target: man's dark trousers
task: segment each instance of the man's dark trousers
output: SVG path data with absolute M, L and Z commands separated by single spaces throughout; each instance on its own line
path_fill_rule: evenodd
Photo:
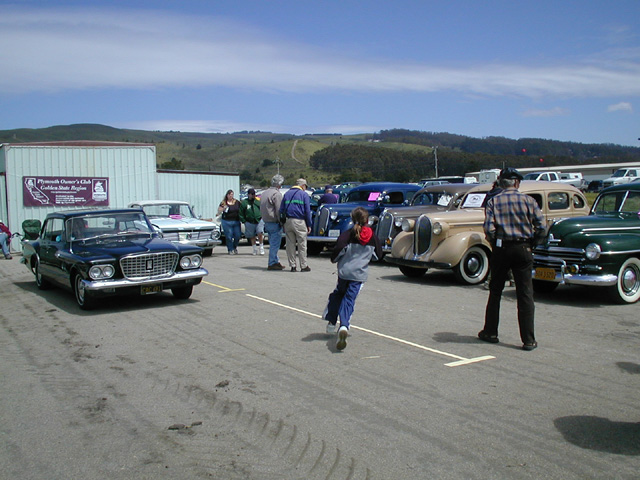
M 498 329 L 501 297 L 509 269 L 512 270 L 516 288 L 518 319 L 521 339 L 524 344 L 531 344 L 535 343 L 534 324 L 534 316 L 535 308 L 533 296 L 532 273 L 533 259 L 529 242 L 505 242 L 502 247 L 493 246 L 490 264 L 492 274 L 490 284 L 490 292 L 486 310 L 484 331 L 490 335 L 497 335 Z

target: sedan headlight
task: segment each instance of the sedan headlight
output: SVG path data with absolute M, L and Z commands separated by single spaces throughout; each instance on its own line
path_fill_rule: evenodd
M 403 217 L 396 217 L 394 220 L 394 226 L 397 228 L 402 228 L 403 220 L 404 220 Z
M 598 244 L 592 243 L 585 248 L 585 254 L 587 259 L 591 260 L 595 260 L 599 258 L 601 254 L 601 248 Z
M 183 256 L 180 260 L 180 264 L 181 268 L 186 269 L 192 269 L 199 268 L 202 264 L 202 257 L 197 254 L 195 255 L 187 255 Z
M 115 273 L 115 268 L 111 265 L 93 265 L 89 270 L 89 277 L 94 280 L 107 279 L 113 277 Z
M 445 222 L 434 222 L 432 226 L 432 231 L 433 235 L 437 236 L 447 232 L 449 227 L 447 223 Z
M 338 212 L 336 211 L 331 211 L 330 216 L 331 220 L 334 221 L 338 218 Z
M 403 219 L 401 225 L 401 230 L 405 232 L 409 232 L 413 231 L 415 223 L 415 220 L 411 219 Z

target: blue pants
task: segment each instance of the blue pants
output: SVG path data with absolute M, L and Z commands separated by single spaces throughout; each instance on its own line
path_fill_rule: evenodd
M 241 226 L 240 221 L 235 221 L 221 220 L 222 227 L 224 232 L 226 245 L 229 252 L 230 252 L 238 248 L 241 236 Z
M 276 222 L 264 222 L 264 231 L 268 234 L 269 242 L 269 251 L 268 266 L 274 265 L 280 263 L 278 255 L 278 251 L 280 247 L 282 235 L 282 228 L 280 224 Z
M 324 319 L 335 325 L 339 316 L 340 319 L 340 325 L 349 328 L 350 324 L 350 320 L 354 310 L 356 298 L 363 286 L 363 282 L 350 281 L 339 278 L 335 290 L 329 296 L 328 303 L 324 315 Z
M 9 245 L 10 239 L 6 233 L 2 232 L 0 232 L 0 246 L 5 257 L 9 257 L 10 255 L 10 250 Z

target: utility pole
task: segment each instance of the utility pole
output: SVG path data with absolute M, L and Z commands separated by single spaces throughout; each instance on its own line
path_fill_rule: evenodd
M 282 163 L 280 159 L 279 160 L 279 156 L 276 156 L 276 162 L 275 162 L 277 166 L 277 173 L 279 176 L 279 172 L 280 166 Z
M 434 146 L 433 149 L 434 153 L 435 165 L 435 178 L 438 178 L 438 167 L 437 146 Z

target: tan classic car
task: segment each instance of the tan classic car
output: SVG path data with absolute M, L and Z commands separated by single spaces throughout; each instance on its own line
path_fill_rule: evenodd
M 413 197 L 409 206 L 397 206 L 386 208 L 381 215 L 376 225 L 376 234 L 379 239 L 384 253 L 391 252 L 392 241 L 402 230 L 402 224 L 405 219 L 416 219 L 422 214 L 432 212 L 447 211 L 458 207 L 463 194 L 478 184 L 450 183 L 431 185 L 418 191 Z
M 478 284 L 484 281 L 489 271 L 489 258 L 491 247 L 484 234 L 483 225 L 485 215 L 484 206 L 491 184 L 483 184 L 474 187 L 468 191 L 462 199 L 458 208 L 453 210 L 423 214 L 416 220 L 406 220 L 403 225 L 403 231 L 397 235 L 392 244 L 391 254 L 385 257 L 385 261 L 397 265 L 403 274 L 409 277 L 419 277 L 425 274 L 429 268 L 442 269 L 452 269 L 459 282 L 466 284 Z M 589 211 L 587 200 L 581 192 L 573 186 L 555 182 L 533 181 L 522 181 L 519 190 L 533 197 L 540 206 L 549 226 L 555 221 L 562 218 L 586 215 Z

